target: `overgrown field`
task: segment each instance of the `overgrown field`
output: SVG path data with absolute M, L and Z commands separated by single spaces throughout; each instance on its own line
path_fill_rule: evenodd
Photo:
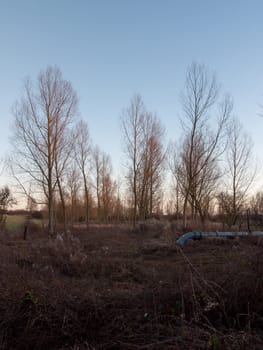
M 27 241 L 23 241 L 20 234 L 1 234 L 0 243 L 0 349 L 62 349 L 66 350 L 103 349 L 135 349 L 148 350 L 171 349 L 190 350 L 205 349 L 258 350 L 263 349 L 263 246 L 258 238 L 244 238 L 240 240 L 209 239 L 198 242 L 190 242 L 182 249 L 175 245 L 176 233 L 171 229 L 146 230 L 135 232 L 126 226 L 91 226 L 88 232 L 79 229 L 70 233 L 57 235 L 51 238 L 44 234 L 31 232 Z

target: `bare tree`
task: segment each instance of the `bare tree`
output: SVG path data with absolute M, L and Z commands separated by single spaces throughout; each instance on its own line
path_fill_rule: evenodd
M 117 222 L 119 222 L 124 219 L 125 213 L 125 207 L 123 201 L 121 190 L 121 184 L 120 177 L 115 183 L 116 190 L 116 194 L 114 199 L 113 212 L 114 217 Z
M 192 177 L 189 176 L 189 153 L 192 145 L 191 144 L 190 138 L 186 138 L 183 145 L 180 162 L 176 170 L 177 179 L 181 192 L 184 196 L 184 209 L 185 207 L 185 197 L 188 193 L 188 202 L 191 208 L 192 219 L 196 218 L 197 213 L 203 223 L 209 212 L 210 204 L 216 191 L 218 180 L 220 177 L 221 173 L 217 163 L 217 159 L 213 158 L 207 159 L 207 154 L 205 150 L 205 146 L 201 138 L 196 139 L 193 149 L 192 156 L 192 162 L 191 171 Z M 189 189 L 189 179 L 191 179 L 191 186 Z
M 137 216 L 144 220 L 146 216 L 153 214 L 153 210 L 157 208 L 160 200 L 160 192 L 162 181 L 162 166 L 164 158 L 163 141 L 164 130 L 159 119 L 151 113 L 147 111 L 143 103 L 142 99 L 139 95 L 135 95 L 131 101 L 130 105 L 123 113 L 121 121 L 122 123 L 123 136 L 125 144 L 125 150 L 127 157 L 128 176 L 127 177 L 130 192 L 133 194 L 133 224 L 135 225 Z
M 89 174 L 90 170 L 89 170 L 91 159 L 91 142 L 89 134 L 88 125 L 82 120 L 80 120 L 77 125 L 76 129 L 75 142 L 75 159 L 80 170 L 82 175 L 83 183 L 84 187 L 85 203 L 85 220 L 88 229 L 89 224 L 90 210 L 90 196 L 91 196 L 88 183 L 89 179 Z
M 228 131 L 228 145 L 226 155 L 226 175 L 224 179 L 224 188 L 219 197 L 219 203 L 223 211 L 227 216 L 229 225 L 235 225 L 244 207 L 247 197 L 248 191 L 252 184 L 256 174 L 256 168 L 253 164 L 252 151 L 252 140 L 243 130 L 242 126 L 237 119 L 233 119 Z
M 113 214 L 114 210 L 114 202 L 115 202 L 117 186 L 115 181 L 113 180 L 112 175 L 113 170 L 110 156 L 104 152 L 103 152 L 102 156 L 101 179 L 101 196 L 103 219 L 104 221 L 108 221 L 109 217 Z
M 190 205 L 192 217 L 193 219 L 198 213 L 204 221 L 205 217 L 203 207 L 208 204 L 209 194 L 212 190 L 211 185 L 214 184 L 219 175 L 215 166 L 216 162 L 223 153 L 225 144 L 226 128 L 232 108 L 232 103 L 229 97 L 225 97 L 221 103 L 219 103 L 219 88 L 215 76 L 211 76 L 205 66 L 199 64 L 193 63 L 188 70 L 186 78 L 186 89 L 182 97 L 184 116 L 182 123 L 185 134 L 180 153 L 176 171 L 176 179 L 180 189 L 184 198 L 183 211 L 183 222 L 185 227 L 186 221 L 187 206 Z
M 61 174 L 56 173 L 56 158 L 59 159 L 59 152 L 62 150 L 61 145 L 64 141 L 64 137 L 76 112 L 77 106 L 77 98 L 70 82 L 63 79 L 61 72 L 57 67 L 49 67 L 39 74 L 37 81 L 35 85 L 29 80 L 25 83 L 24 90 L 24 95 L 16 105 L 15 110 L 15 125 L 13 139 L 13 144 L 15 152 L 14 162 L 16 166 L 17 172 L 24 174 L 33 179 L 36 184 L 41 188 L 46 198 L 48 205 L 48 227 L 49 233 L 53 233 L 54 225 L 54 209 L 53 205 L 54 193 L 57 183 L 58 178 Z
M 93 152 L 94 169 L 95 183 L 94 188 L 95 186 L 97 201 L 97 215 L 99 221 L 104 220 L 102 221 L 107 221 L 109 217 L 113 212 L 114 197 L 116 190 L 116 185 L 112 178 L 112 166 L 110 157 L 106 153 L 101 151 L 97 145 Z
M 250 206 L 252 210 L 252 213 L 256 215 L 263 215 L 263 192 L 261 191 L 259 191 L 253 195 L 250 201 Z
M 81 180 L 79 168 L 73 163 L 71 167 L 68 169 L 67 176 L 67 184 L 69 200 L 70 201 L 69 205 L 70 209 L 70 213 L 71 225 L 77 220 L 80 215 L 78 211 L 78 205 L 80 201 L 80 196 Z
M 180 162 L 181 162 L 179 150 L 179 145 L 175 142 L 169 142 L 166 158 L 167 164 L 172 177 L 171 179 L 172 185 L 172 191 L 170 191 L 171 194 L 167 203 L 167 211 L 169 215 L 176 214 L 177 218 L 182 215 L 183 209 L 183 203 L 184 183 L 183 179 L 184 178 L 180 179 L 181 172 L 181 168 Z
M 101 184 L 102 163 L 102 153 L 99 147 L 97 146 L 96 145 L 93 151 L 94 174 L 95 178 L 94 185 L 96 193 L 97 203 L 97 217 L 100 222 L 101 218 Z
M 133 198 L 132 203 L 133 211 L 132 215 L 133 227 L 136 223 L 138 202 L 138 183 L 139 173 L 143 159 L 143 151 L 142 153 L 144 139 L 143 126 L 143 121 L 145 113 L 145 109 L 144 104 L 140 95 L 135 95 L 131 100 L 130 104 L 128 108 L 124 110 L 121 119 L 121 123 L 123 134 L 125 152 L 127 157 L 128 176 L 127 176 L 129 188 L 131 191 Z
M 64 135 L 61 135 L 61 139 L 57 146 L 57 149 L 54 155 L 54 161 L 56 178 L 59 196 L 61 202 L 62 214 L 62 218 L 64 229 L 65 231 L 67 228 L 66 205 L 65 195 L 66 193 L 65 187 L 66 185 L 66 179 L 68 176 L 69 169 L 68 171 L 69 163 L 73 162 L 72 161 L 71 156 L 73 153 L 74 148 L 75 138 L 73 134 L 65 131 Z
M 138 195 L 139 199 L 139 217 L 144 218 L 153 214 L 153 210 L 157 210 L 159 206 L 161 188 L 164 174 L 163 169 L 164 158 L 163 141 L 164 129 L 157 117 L 148 112 L 147 112 L 143 119 L 144 145 L 142 152 L 142 161 L 139 173 L 139 191 Z

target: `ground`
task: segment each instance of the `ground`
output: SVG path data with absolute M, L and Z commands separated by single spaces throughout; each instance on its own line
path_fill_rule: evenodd
M 236 240 L 216 239 L 207 239 L 195 242 L 191 241 L 182 249 L 174 243 L 179 232 L 173 229 L 172 225 L 144 226 L 134 231 L 127 225 L 91 225 L 88 230 L 83 227 L 75 227 L 68 233 L 60 233 L 52 237 L 37 229 L 29 231 L 28 240 L 23 241 L 23 231 L 0 233 L 0 349 L 59 349 L 63 350 L 120 349 L 171 349 L 190 350 L 205 349 L 258 350 L 263 348 L 263 249 L 260 239 L 251 237 Z

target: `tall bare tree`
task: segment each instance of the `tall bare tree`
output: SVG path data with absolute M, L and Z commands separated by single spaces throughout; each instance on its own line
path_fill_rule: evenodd
M 184 197 L 183 212 L 184 227 L 186 223 L 187 206 L 190 205 L 193 219 L 198 213 L 204 221 L 204 212 L 200 210 L 204 207 L 204 202 L 208 200 L 207 194 L 211 191 L 211 186 L 219 176 L 214 165 L 224 150 L 226 133 L 227 126 L 232 108 L 232 103 L 229 97 L 225 97 L 221 103 L 219 100 L 219 88 L 215 76 L 210 75 L 206 67 L 197 63 L 193 63 L 189 68 L 187 74 L 185 92 L 182 96 L 182 101 L 184 116 L 181 120 L 185 136 L 182 144 L 177 167 L 177 181 Z
M 229 225 L 235 225 L 244 207 L 248 195 L 248 191 L 252 184 L 256 174 L 256 167 L 253 163 L 252 151 L 253 147 L 251 138 L 244 132 L 241 124 L 237 119 L 233 119 L 228 131 L 228 145 L 226 155 L 226 175 L 224 179 L 224 188 L 219 197 L 219 203 L 222 210 L 227 216 Z
M 142 152 L 144 140 L 143 126 L 143 122 L 145 114 L 145 109 L 144 104 L 140 95 L 135 95 L 131 100 L 128 108 L 124 110 L 121 119 L 121 124 L 123 135 L 124 143 L 124 147 L 127 159 L 128 176 L 127 176 L 129 188 L 131 192 L 133 197 L 132 204 L 133 210 L 132 217 L 133 225 L 135 226 L 137 217 L 138 197 L 138 183 L 139 173 L 143 159 L 143 152 Z
M 143 127 L 144 139 L 142 153 L 142 162 L 139 171 L 139 191 L 138 195 L 139 199 L 139 217 L 144 218 L 153 214 L 154 209 L 156 210 L 159 206 L 161 185 L 162 186 L 164 172 L 163 171 L 164 156 L 163 143 L 164 128 L 163 128 L 159 119 L 155 116 L 148 112 L 147 112 L 143 119 Z
M 135 95 L 132 99 L 129 107 L 124 111 L 121 119 L 125 150 L 127 157 L 128 177 L 127 175 L 129 189 L 133 196 L 133 224 L 135 225 L 137 216 L 143 219 L 148 215 L 151 215 L 158 205 L 158 203 L 162 181 L 161 175 L 162 173 L 162 166 L 164 158 L 163 141 L 164 130 L 159 119 L 151 113 L 147 111 L 140 95 Z
M 71 168 L 70 164 L 72 161 L 72 157 L 74 149 L 75 138 L 73 133 L 65 132 L 61 137 L 60 141 L 58 144 L 57 149 L 54 156 L 55 171 L 58 190 L 61 203 L 62 213 L 62 218 L 64 229 L 65 231 L 67 227 L 66 206 L 66 200 L 65 198 L 66 192 L 65 188 L 69 170 L 68 171 L 69 166 Z
M 91 153 L 91 142 L 89 134 L 88 126 L 86 122 L 82 120 L 80 120 L 77 125 L 76 129 L 75 142 L 75 159 L 80 170 L 82 175 L 83 183 L 84 187 L 85 209 L 85 220 L 88 229 L 89 224 L 90 210 L 90 197 L 91 195 L 89 187 L 89 175 L 90 171 Z
M 77 98 L 70 82 L 63 79 L 61 71 L 56 67 L 49 67 L 40 73 L 35 84 L 28 80 L 24 86 L 24 94 L 20 101 L 17 103 L 14 111 L 15 115 L 15 125 L 13 139 L 13 143 L 15 154 L 14 160 L 17 171 L 26 175 L 33 180 L 42 189 L 47 201 L 48 207 L 48 231 L 53 234 L 54 226 L 54 209 L 53 204 L 54 196 L 54 192 L 57 185 L 58 173 L 56 173 L 56 158 L 59 159 L 59 152 L 61 152 L 61 145 L 64 141 L 64 137 L 77 111 Z
M 102 207 L 103 219 L 104 221 L 108 221 L 109 217 L 113 214 L 114 210 L 114 202 L 115 202 L 117 186 L 115 181 L 113 180 L 112 173 L 113 171 L 111 159 L 109 155 L 104 152 L 103 152 L 102 156 L 101 179 L 101 199 Z

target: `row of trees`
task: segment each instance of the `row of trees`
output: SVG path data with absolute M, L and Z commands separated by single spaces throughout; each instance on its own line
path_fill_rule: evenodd
M 51 234 L 54 229 L 54 221 L 59 219 L 65 226 L 83 216 L 88 227 L 91 216 L 106 221 L 110 216 L 131 218 L 134 225 L 138 219 L 142 219 L 162 211 L 168 200 L 164 195 L 164 188 L 168 180 L 165 176 L 168 167 L 172 176 L 174 186 L 170 186 L 170 192 L 174 193 L 173 211 L 182 216 L 184 225 L 189 215 L 192 221 L 199 218 L 204 222 L 216 205 L 219 211 L 228 215 L 229 223 L 235 224 L 247 198 L 248 190 L 255 176 L 255 171 L 251 165 L 251 140 L 245 135 L 239 122 L 232 117 L 233 104 L 229 96 L 221 97 L 219 86 L 216 79 L 204 66 L 194 63 L 189 67 L 186 79 L 185 91 L 182 95 L 183 113 L 181 117 L 182 133 L 181 139 L 167 147 L 164 143 L 164 128 L 160 119 L 146 108 L 141 97 L 137 94 L 132 98 L 129 105 L 123 112 L 121 118 L 121 126 L 126 163 L 125 178 L 122 182 L 123 187 L 113 179 L 112 165 L 110 156 L 92 144 L 87 123 L 76 118 L 78 110 L 77 95 L 70 82 L 66 81 L 57 67 L 50 67 L 40 73 L 35 84 L 29 80 L 25 83 L 23 96 L 14 107 L 15 122 L 12 141 L 12 155 L 10 162 L 13 174 L 29 198 L 33 197 L 46 206 L 48 210 L 48 229 Z
M 49 67 L 46 71 L 41 72 L 35 85 L 30 81 L 26 82 L 23 97 L 16 104 L 14 112 L 15 116 L 15 124 L 12 142 L 13 147 L 11 160 L 12 172 L 28 197 L 35 197 L 42 200 L 41 204 L 46 204 L 48 211 L 48 230 L 52 234 L 56 216 L 60 216 L 61 220 L 66 228 L 70 216 L 71 220 L 76 219 L 76 212 L 80 206 L 85 205 L 84 217 L 88 226 L 89 220 L 93 190 L 95 190 L 97 202 L 98 215 L 106 217 L 108 214 L 115 184 L 112 178 L 112 169 L 110 157 L 100 150 L 98 146 L 93 148 L 91 144 L 87 123 L 82 120 L 76 120 L 77 108 L 77 96 L 70 82 L 64 80 L 58 68 Z
M 243 208 L 249 188 L 255 178 L 256 170 L 252 163 L 252 141 L 243 131 L 240 122 L 232 116 L 233 102 L 229 96 L 220 97 L 218 84 L 214 75 L 210 76 L 204 66 L 193 64 L 189 69 L 186 79 L 186 90 L 182 97 L 182 102 L 184 114 L 181 120 L 184 134 L 181 144 L 171 146 L 170 153 L 170 168 L 174 177 L 177 190 L 177 196 L 181 197 L 184 226 L 186 222 L 186 213 L 189 206 L 192 220 L 199 217 L 203 223 L 211 210 L 211 206 L 215 206 L 215 199 L 219 211 L 228 215 L 229 223 L 235 224 Z
M 134 225 L 138 216 L 142 220 L 148 216 L 157 211 L 160 206 L 160 202 L 162 195 L 162 180 L 164 159 L 165 155 L 163 143 L 164 129 L 159 119 L 145 108 L 144 104 L 140 96 L 136 95 L 132 99 L 129 107 L 124 111 L 121 119 L 121 123 L 124 139 L 125 148 L 127 163 L 127 169 L 128 189 L 131 195 L 132 218 Z

